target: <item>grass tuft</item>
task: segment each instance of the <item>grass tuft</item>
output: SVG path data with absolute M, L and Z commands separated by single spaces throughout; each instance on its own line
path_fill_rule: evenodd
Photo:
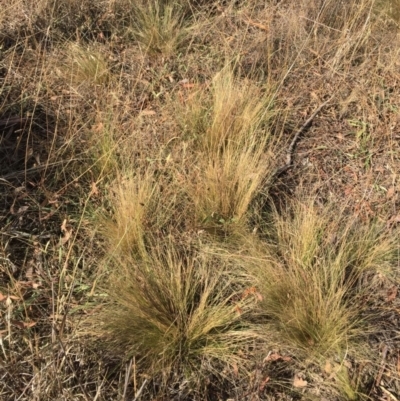
M 158 1 L 156 0 L 142 1 L 132 2 L 130 27 L 128 29 L 128 34 L 133 36 L 140 44 L 145 52 L 155 55 L 159 54 L 168 57 L 176 54 L 187 40 L 190 29 L 190 23 L 184 6 L 178 2 L 174 2 L 167 0 Z
M 251 330 L 244 320 L 255 304 L 250 298 L 241 297 L 243 278 L 230 268 L 226 262 L 199 252 L 180 249 L 167 240 L 163 245 L 153 246 L 144 261 L 133 258 L 115 261 L 107 290 L 112 301 L 106 307 L 101 317 L 100 335 L 108 334 L 110 346 L 119 354 L 123 349 L 124 357 L 134 357 L 138 362 L 139 369 L 153 378 L 162 377 L 167 381 L 171 380 L 172 374 L 181 375 L 190 386 L 202 386 L 210 375 L 223 376 L 221 370 L 235 366 L 245 366 L 242 350 L 255 338 L 255 332 Z
M 71 82 L 76 85 L 79 85 L 83 83 L 88 83 L 98 85 L 103 85 L 108 83 L 110 76 L 109 68 L 105 59 L 101 52 L 83 46 L 77 43 L 72 43 L 68 45 L 67 54 L 67 59 L 71 62 L 64 67 L 68 69 L 71 78 Z
M 186 127 L 196 127 L 194 145 L 198 153 L 197 163 L 194 177 L 188 185 L 188 192 L 195 208 L 196 219 L 202 227 L 213 230 L 222 228 L 242 226 L 246 221 L 250 205 L 255 196 L 262 188 L 267 189 L 274 171 L 275 161 L 273 152 L 276 142 L 269 130 L 269 120 L 273 113 L 271 108 L 272 98 L 270 91 L 263 92 L 246 81 L 238 82 L 229 68 L 225 68 L 213 80 L 211 91 L 212 98 L 209 107 L 205 110 L 202 96 L 193 97 L 194 105 L 189 102 Z
M 110 199 L 113 209 L 111 217 L 105 216 L 101 218 L 103 234 L 108 241 L 112 252 L 122 258 L 135 256 L 139 258 L 146 258 L 148 248 L 152 243 L 151 237 L 164 235 L 163 231 L 173 219 L 176 195 L 165 189 L 161 183 L 157 181 L 155 173 L 149 169 L 143 173 L 139 171 L 134 174 L 119 178 L 110 189 Z
M 363 224 L 357 219 L 335 212 L 328 205 L 322 210 L 308 202 L 297 204 L 281 216 L 275 215 L 276 245 L 264 261 L 255 270 L 263 297 L 264 314 L 269 317 L 289 346 L 302 350 L 308 354 L 321 355 L 344 355 L 346 350 L 358 341 L 368 329 L 367 303 L 370 296 L 370 289 L 365 279 L 366 275 L 386 274 L 393 269 L 393 264 L 396 259 L 396 239 L 386 233 L 378 223 Z

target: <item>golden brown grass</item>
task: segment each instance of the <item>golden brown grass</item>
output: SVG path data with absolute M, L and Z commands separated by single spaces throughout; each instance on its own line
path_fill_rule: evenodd
M 274 155 L 278 138 L 274 138 L 270 131 L 270 123 L 273 113 L 272 107 L 273 97 L 272 91 L 269 87 L 263 92 L 249 82 L 236 80 L 231 69 L 226 67 L 214 77 L 211 90 L 211 100 L 199 95 L 192 98 L 184 115 L 183 125 L 193 137 L 194 150 L 196 157 L 194 172 L 188 177 L 187 190 L 195 209 L 196 220 L 200 226 L 209 230 L 228 230 L 246 223 L 251 202 L 260 190 L 267 190 L 276 167 Z
M 184 43 L 190 40 L 190 36 L 191 27 L 187 4 L 184 2 L 174 2 L 167 0 L 159 1 L 155 0 L 145 1 L 131 2 L 130 19 L 130 24 L 127 31 L 127 35 L 131 36 L 141 44 L 143 51 L 154 55 L 158 54 L 168 58 L 181 50 Z
M 252 299 L 242 298 L 244 280 L 241 273 L 235 272 L 227 263 L 193 250 L 178 249 L 169 239 L 157 246 L 154 243 L 145 258 L 126 257 L 122 262 L 120 257 L 113 258 L 110 264 L 112 272 L 106 288 L 111 300 L 102 314 L 96 318 L 97 322 L 95 334 L 108 337 L 109 344 L 117 354 L 122 354 L 125 359 L 135 357 L 139 371 L 155 380 L 163 378 L 166 384 L 182 380 L 182 393 L 203 389 L 208 377 L 225 377 L 222 372 L 235 366 L 244 368 L 247 363 L 243 351 L 254 339 L 256 335 L 246 322 L 246 317 L 251 310 L 254 303 Z
M 254 271 L 259 278 L 260 291 L 264 299 L 262 303 L 265 314 L 277 328 L 281 340 L 286 339 L 288 345 L 304 351 L 308 355 L 342 355 L 368 331 L 368 323 L 364 309 L 372 289 L 368 287 L 366 277 L 391 273 L 396 262 L 397 254 L 396 238 L 386 232 L 380 224 L 372 222 L 365 224 L 329 205 L 318 207 L 311 202 L 298 202 L 282 215 L 276 214 L 273 225 L 277 241 Z
M 146 259 L 148 247 L 152 247 L 152 236 L 168 236 L 172 220 L 176 215 L 175 207 L 179 196 L 172 188 L 166 189 L 153 170 L 142 172 L 138 171 L 134 174 L 119 178 L 111 188 L 109 198 L 113 206 L 113 212 L 111 216 L 101 218 L 102 231 L 110 244 L 110 251 L 122 257 L 134 257 Z M 178 221 L 173 222 L 179 226 Z
M 66 70 L 63 75 L 67 76 L 70 75 L 71 79 L 71 85 L 78 86 L 83 83 L 86 83 L 98 85 L 102 85 L 106 84 L 110 77 L 109 69 L 106 60 L 102 54 L 94 49 L 87 48 L 77 43 L 70 43 L 66 51 L 66 57 L 67 61 L 64 67 Z

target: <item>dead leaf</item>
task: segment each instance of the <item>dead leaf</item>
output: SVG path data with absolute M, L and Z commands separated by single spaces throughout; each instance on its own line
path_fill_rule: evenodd
M 25 191 L 26 190 L 25 186 L 21 186 L 14 189 L 14 194 L 18 195 L 19 194 Z
M 67 219 L 64 219 L 64 220 L 61 226 L 61 231 L 63 232 L 63 236 L 61 239 L 61 244 L 63 245 L 67 243 L 71 237 L 72 233 L 72 229 L 71 228 L 67 228 Z
M 388 226 L 386 227 L 389 227 L 396 224 L 400 223 L 400 214 L 392 216 L 389 220 L 388 220 L 386 225 Z
M 29 267 L 26 271 L 25 275 L 28 280 L 31 281 L 33 278 L 33 268 L 31 267 Z
M 291 357 L 287 356 L 282 356 L 278 353 L 273 352 L 268 355 L 267 356 L 264 360 L 263 362 L 265 363 L 266 362 L 273 361 L 282 360 L 286 362 L 291 361 Z
M 388 290 L 387 295 L 387 302 L 392 302 L 397 296 L 398 291 L 398 287 L 396 286 L 394 286 Z
M 249 295 L 253 295 L 257 300 L 262 301 L 263 299 L 262 295 L 258 292 L 256 287 L 250 287 L 246 289 L 245 289 L 243 293 L 241 298 L 244 299 L 246 299 Z
M 91 187 L 91 195 L 96 196 L 100 195 L 99 194 L 99 191 L 95 182 L 92 182 Z
M 30 280 L 28 281 L 18 281 L 18 285 L 23 288 L 31 288 L 36 289 L 40 287 L 42 285 L 39 283 L 35 283 L 34 281 Z
M 6 296 L 1 293 L 0 294 L 0 302 L 5 301 L 7 298 L 7 296 Z
M 24 326 L 25 328 L 29 328 L 33 327 L 38 323 L 36 322 L 33 321 L 29 322 L 24 322 Z
M 15 320 L 11 320 L 11 324 L 12 324 L 17 327 L 21 329 L 28 328 L 30 328 L 36 325 L 38 323 L 34 322 L 22 322 Z
M 234 375 L 236 378 L 239 377 L 239 371 L 238 366 L 236 362 L 235 361 L 232 365 L 232 367 Z
M 103 132 L 104 128 L 104 124 L 100 122 L 99 123 L 92 126 L 92 129 L 94 133 L 99 133 Z
M 198 86 L 194 83 L 185 83 L 181 84 L 182 87 L 186 89 L 190 89 L 195 87 Z
M 304 380 L 296 375 L 293 380 L 293 386 L 296 388 L 303 388 L 307 387 L 308 383 L 306 380 Z
M 395 194 L 395 190 L 394 186 L 392 186 L 387 190 L 386 195 L 386 197 L 387 199 L 391 199 L 394 195 Z
M 269 28 L 265 25 L 252 20 L 247 16 L 245 16 L 245 18 L 246 22 L 250 25 L 258 28 L 266 32 L 269 32 Z
M 344 139 L 344 137 L 342 133 L 338 133 L 336 136 L 336 138 L 340 141 L 338 142 L 342 142 Z
M 333 366 L 332 365 L 330 361 L 328 361 L 330 360 L 326 361 L 324 368 L 325 373 L 329 374 L 332 373 Z
M 21 214 L 25 212 L 29 209 L 29 206 L 22 206 L 18 209 L 17 214 Z
M 243 312 L 241 308 L 237 305 L 235 307 L 235 311 L 236 311 L 238 315 L 242 315 Z
M 149 109 L 145 109 L 140 112 L 140 115 L 145 116 L 149 116 L 156 115 L 156 112 L 153 110 Z
M 268 375 L 261 383 L 259 387 L 259 391 L 261 392 L 264 391 L 265 388 L 267 383 L 269 382 L 270 378 Z

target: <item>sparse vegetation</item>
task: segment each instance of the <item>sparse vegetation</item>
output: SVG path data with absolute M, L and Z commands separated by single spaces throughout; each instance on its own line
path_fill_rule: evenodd
M 398 2 L 386 0 L 333 1 L 107 0 L 95 3 L 89 1 L 15 0 L 0 10 L 0 398 L 7 400 L 295 400 L 395 400 L 400 391 L 399 362 L 399 177 L 398 111 L 400 107 Z M 296 132 L 302 134 L 291 144 Z

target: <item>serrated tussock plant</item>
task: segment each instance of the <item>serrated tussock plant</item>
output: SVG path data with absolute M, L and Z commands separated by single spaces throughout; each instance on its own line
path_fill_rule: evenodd
M 127 34 L 137 40 L 145 52 L 154 55 L 159 54 L 166 57 L 176 54 L 187 40 L 193 25 L 192 25 L 185 5 L 178 2 L 165 0 L 155 0 L 141 1 L 131 1 L 131 5 L 130 20 Z
M 241 352 L 257 337 L 246 321 L 246 317 L 254 307 L 254 301 L 249 297 L 243 297 L 243 277 L 224 260 L 200 251 L 187 248 L 183 249 L 167 240 L 148 250 L 146 259 L 127 258 L 110 262 L 114 267 L 107 286 L 110 302 L 98 318 L 98 325 L 101 337 L 107 337 L 108 347 L 125 356 L 135 357 L 141 370 L 154 377 L 162 377 L 167 381 L 172 373 L 181 375 L 195 387 L 206 382 L 205 378 L 212 374 L 219 374 L 217 370 L 237 364 L 244 367 L 246 363 Z
M 390 277 L 397 256 L 396 251 L 397 247 L 395 237 L 387 233 L 381 225 L 375 222 L 365 223 L 356 218 L 346 216 L 343 211 L 338 213 L 329 205 L 322 208 L 314 206 L 312 202 L 297 202 L 282 214 L 276 213 L 272 224 L 276 242 L 265 250 L 264 260 L 253 264 L 253 271 L 258 280 L 258 286 L 263 297 L 262 312 L 267 318 L 267 326 L 271 324 L 288 346 L 315 355 L 342 354 L 365 338 L 365 333 L 369 330 L 368 301 L 370 294 L 367 277 L 380 274 Z
M 277 140 L 269 132 L 269 125 L 272 114 L 272 94 L 268 89 L 263 92 L 248 82 L 236 79 L 231 69 L 227 66 L 214 78 L 211 87 L 210 98 L 205 101 L 203 96 L 193 97 L 193 101 L 188 103 L 188 112 L 185 116 L 186 120 L 184 126 L 198 128 L 197 132 L 191 132 L 195 137 L 193 145 L 197 153 L 196 164 L 192 171 L 188 186 L 188 193 L 194 205 L 196 217 L 199 224 L 207 229 L 230 228 L 240 227 L 246 220 L 250 205 L 256 194 L 262 189 L 267 189 L 274 171 L 275 163 L 274 152 Z

